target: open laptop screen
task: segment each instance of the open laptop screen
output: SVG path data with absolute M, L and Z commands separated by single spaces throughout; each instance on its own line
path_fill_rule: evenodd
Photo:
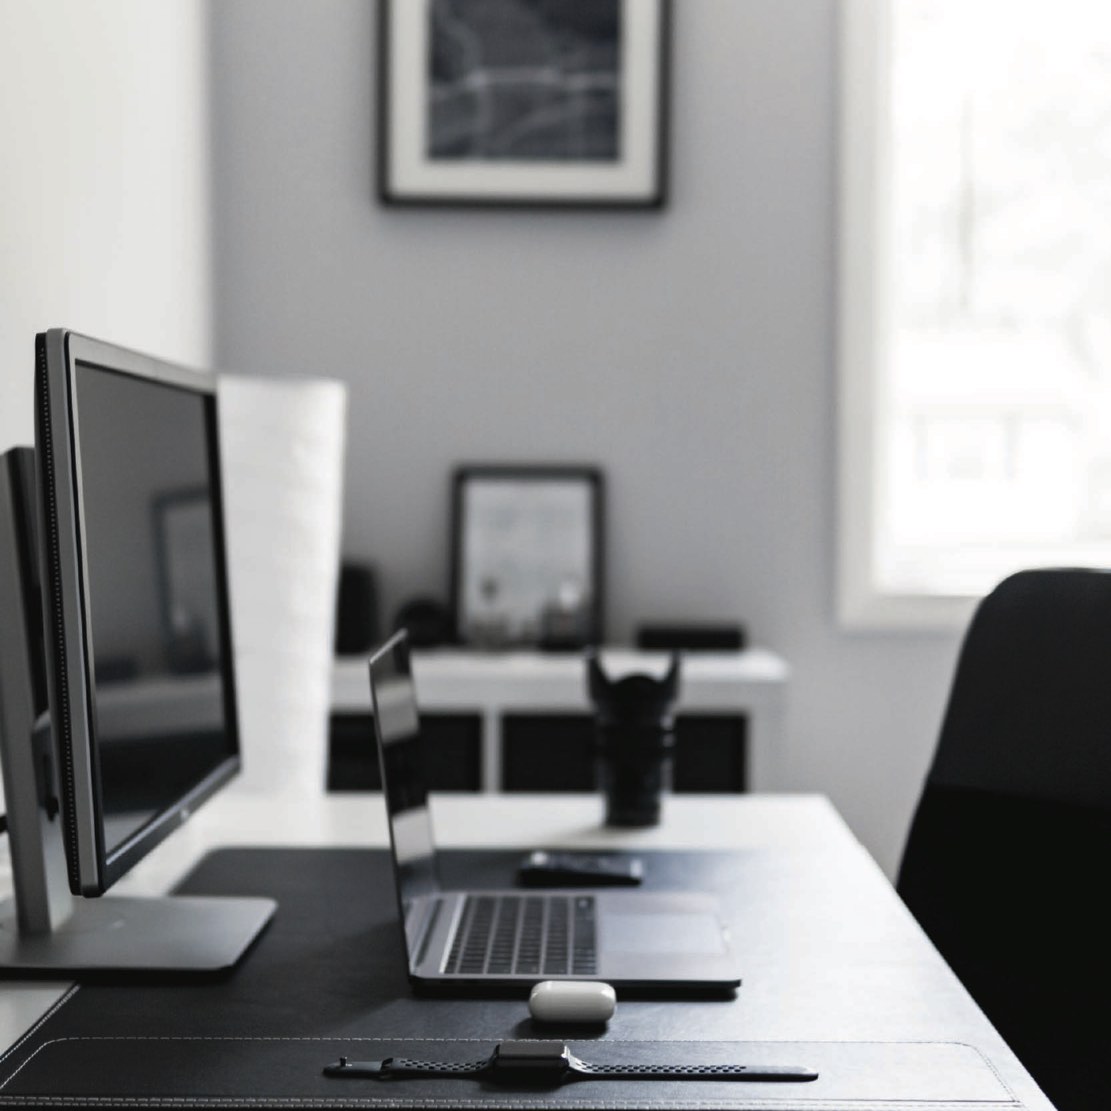
M 423 763 L 415 691 L 410 668 L 409 649 L 406 633 L 402 631 L 390 639 L 370 660 L 370 681 L 382 781 L 401 903 L 404 910 L 412 898 L 440 891 L 435 861 L 433 835 Z

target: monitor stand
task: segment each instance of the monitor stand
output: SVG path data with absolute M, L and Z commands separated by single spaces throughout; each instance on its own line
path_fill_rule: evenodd
M 19 490 L 33 461 L 31 449 L 17 448 L 0 455 L 0 665 L 0 759 L 12 869 L 13 896 L 0 903 L 0 975 L 61 977 L 93 972 L 215 973 L 235 965 L 273 915 L 277 903 L 269 898 L 172 896 L 75 898 L 70 893 L 53 773 L 57 765 L 46 715 L 36 722 L 33 693 L 33 668 L 43 666 L 29 632 L 38 616 L 27 612 L 30 570 L 26 560 L 34 524 Z
M 0 904 L 0 976 L 73 977 L 95 973 L 219 973 L 234 967 L 269 920 L 276 906 L 272 900 L 254 898 L 169 896 L 152 898 L 106 896 L 95 899 L 73 900 L 71 914 L 46 933 L 28 933 L 20 931 L 18 907 L 12 898 Z

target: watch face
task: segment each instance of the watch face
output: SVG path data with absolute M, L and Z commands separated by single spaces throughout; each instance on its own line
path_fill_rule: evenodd
M 527 1042 L 513 1041 L 505 1041 L 499 1046 L 498 1053 L 499 1059 L 522 1063 L 534 1059 L 546 1061 L 564 1059 L 568 1054 L 568 1049 L 564 1043 L 556 1041 L 531 1041 Z
M 543 1084 L 557 1083 L 569 1073 L 575 1071 L 575 1060 L 564 1043 L 557 1041 L 505 1041 L 498 1046 L 491 1060 L 491 1077 L 495 1080 L 501 1079 L 516 1083 L 521 1082 Z

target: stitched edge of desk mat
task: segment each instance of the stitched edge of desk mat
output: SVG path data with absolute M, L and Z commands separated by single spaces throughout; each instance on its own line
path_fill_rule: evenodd
M 492 1041 L 456 1038 L 217 1037 L 114 1037 L 78 1036 L 43 1041 L 0 1082 L 0 1106 L 248 1107 L 502 1107 L 733 1109 L 737 1111 L 855 1111 L 893 1108 L 926 1111 L 968 1111 L 969 1107 L 1016 1110 L 1022 1107 L 989 1061 L 976 1047 L 954 1042 L 786 1042 L 601 1040 L 568 1042 L 573 1051 L 590 1060 L 694 1063 L 737 1062 L 803 1064 L 819 1070 L 817 1081 L 789 1085 L 714 1079 L 645 1081 L 577 1080 L 556 1089 L 507 1088 L 464 1078 L 391 1080 L 330 1079 L 322 1076 L 323 1065 L 343 1054 L 361 1060 L 397 1055 L 437 1059 L 473 1059 L 490 1053 Z M 258 1086 L 262 1077 L 271 1094 L 242 1094 Z

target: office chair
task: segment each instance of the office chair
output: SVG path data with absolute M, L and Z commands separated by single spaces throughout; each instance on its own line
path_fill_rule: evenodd
M 896 888 L 945 959 L 1060 1111 L 1111 1108 L 1111 1079 L 1103 1062 L 1111 1044 L 1111 917 L 1105 908 L 1111 861 L 1111 572 L 1066 569 L 1022 571 L 1002 581 L 980 604 L 964 637 L 937 748 L 909 833 Z

